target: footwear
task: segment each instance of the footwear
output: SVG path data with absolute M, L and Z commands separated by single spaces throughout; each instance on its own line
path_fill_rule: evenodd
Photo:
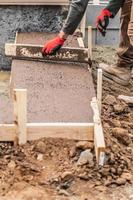
M 104 63 L 100 63 L 99 66 L 99 68 L 103 70 L 103 75 L 108 78 L 114 81 L 119 84 L 124 86 L 129 85 L 129 82 L 131 78 L 131 70 L 129 68 L 125 68 L 119 67 L 115 65 L 109 65 Z

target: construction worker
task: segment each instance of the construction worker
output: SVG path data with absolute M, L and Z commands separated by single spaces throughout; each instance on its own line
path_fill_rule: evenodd
M 114 18 L 118 12 L 122 7 L 121 18 L 121 26 L 120 31 L 121 29 L 120 43 L 118 51 L 118 60 L 116 64 L 111 66 L 104 64 L 100 64 L 99 67 L 103 69 L 103 71 L 104 75 L 120 84 L 124 85 L 128 84 L 131 77 L 131 68 L 133 68 L 133 0 L 110 0 L 110 1 L 106 8 L 103 9 L 100 14 L 97 18 L 96 23 L 98 30 L 103 34 L 101 35 L 105 35 L 106 29 L 109 23 L 109 18 Z M 73 0 L 69 10 L 68 16 L 66 21 L 63 27 L 58 36 L 51 40 L 47 42 L 44 46 L 43 50 L 43 54 L 53 54 L 57 51 L 63 46 L 65 41 L 69 35 L 72 35 L 78 26 L 84 14 L 88 4 L 89 0 Z

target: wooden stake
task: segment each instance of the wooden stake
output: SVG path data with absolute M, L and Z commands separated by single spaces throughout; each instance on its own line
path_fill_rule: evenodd
M 85 48 L 84 42 L 82 37 L 78 37 L 77 40 L 80 48 Z
M 100 117 L 99 113 L 98 102 L 97 104 L 97 99 L 94 97 L 92 100 L 91 104 L 94 114 L 94 139 L 95 151 L 97 160 L 99 164 L 99 165 L 103 165 L 104 164 L 105 156 L 105 144 L 103 130 Z
M 92 26 L 88 26 L 88 49 L 89 53 L 88 51 L 88 58 L 89 56 L 91 60 L 92 58 Z
M 99 110 L 100 118 L 101 116 L 102 102 L 102 69 L 98 69 L 97 78 L 97 98 Z
M 27 120 L 27 90 L 25 89 L 15 89 L 14 92 L 14 114 L 16 130 L 16 136 L 18 139 L 19 144 L 22 145 L 26 143 L 27 141 L 27 124 L 26 126 Z

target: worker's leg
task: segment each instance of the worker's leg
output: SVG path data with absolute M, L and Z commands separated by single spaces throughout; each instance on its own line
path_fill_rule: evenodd
M 103 74 L 107 77 L 111 79 L 120 84 L 124 85 L 128 85 L 131 77 L 131 70 L 133 63 L 133 42 L 132 44 L 133 36 L 133 0 L 125 0 L 125 2 L 122 9 L 121 18 L 121 32 L 120 43 L 118 51 L 118 60 L 116 64 L 117 65 L 111 65 L 111 66 L 104 64 L 100 64 L 99 67 L 103 69 Z
M 133 67 L 133 0 L 125 0 L 125 2 L 122 9 L 121 18 L 121 32 L 120 43 L 118 51 L 118 61 L 117 66 L 120 67 Z

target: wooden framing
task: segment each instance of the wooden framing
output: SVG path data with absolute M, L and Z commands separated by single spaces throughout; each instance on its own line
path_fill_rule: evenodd
M 101 116 L 102 102 L 102 76 L 103 72 L 102 74 L 102 69 L 98 69 L 97 82 L 97 98 L 99 110 L 100 117 Z
M 69 5 L 69 0 L 0 0 L 0 5 Z
M 102 166 L 104 162 L 104 160 L 105 144 L 103 130 L 100 116 L 99 111 L 98 103 L 96 98 L 95 96 L 92 100 L 91 104 L 94 114 L 94 142 L 96 157 L 98 161 L 98 164 L 99 162 Z
M 101 110 L 102 88 L 102 71 L 98 69 L 98 76 L 97 97 L 92 98 L 91 106 L 93 110 L 94 115 L 93 119 L 93 123 L 27 123 L 27 91 L 24 89 L 17 89 L 13 90 L 14 92 L 13 96 L 14 106 L 14 124 L 0 124 L 0 141 L 10 141 L 21 144 L 25 144 L 26 142 L 43 138 L 61 138 L 73 140 L 88 141 L 94 141 L 95 150 L 96 156 L 97 161 L 99 165 L 103 165 L 105 157 L 105 144 L 104 137 L 101 120 Z M 6 54 L 15 57 L 21 55 L 21 47 L 23 50 L 23 46 L 20 44 L 6 44 Z M 78 41 L 80 48 L 80 50 L 84 51 L 84 46 L 83 39 L 79 37 Z M 70 53 L 67 59 L 71 59 Z M 36 47 L 30 45 L 28 48 Z M 88 48 L 87 50 L 87 58 L 88 56 Z M 85 56 L 86 54 L 86 48 L 85 50 Z M 19 47 L 19 50 L 16 48 Z M 12 86 L 13 88 L 16 86 Z M 91 45 L 92 48 L 92 42 Z M 25 54 L 24 57 L 25 59 Z M 59 56 L 58 59 L 59 61 Z M 27 44 L 26 47 L 27 48 Z
M 84 63 L 88 63 L 89 60 L 88 55 L 88 49 L 79 48 L 75 48 L 69 47 L 70 48 L 65 47 L 60 49 L 59 52 L 56 53 L 56 55 L 50 56 L 43 56 L 42 54 L 42 50 L 43 46 L 33 45 L 29 44 L 31 45 L 26 44 L 25 46 L 24 44 L 6 43 L 5 46 L 5 54 L 13 58 L 26 59 L 30 60 L 45 61 L 51 60 L 56 61 L 63 61 Z
M 92 58 L 92 26 L 88 26 L 88 49 L 89 53 L 88 53 L 90 57 L 91 60 Z

